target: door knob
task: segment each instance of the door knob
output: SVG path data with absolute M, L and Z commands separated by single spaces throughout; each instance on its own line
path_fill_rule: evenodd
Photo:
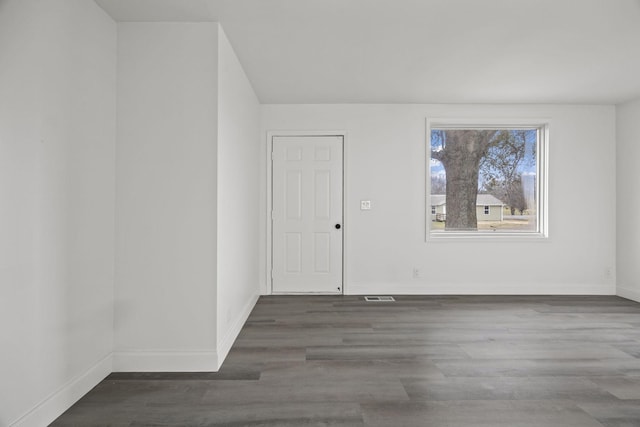
M 341 225 L 340 224 L 336 224 L 335 227 L 336 229 L 340 229 L 341 227 Z

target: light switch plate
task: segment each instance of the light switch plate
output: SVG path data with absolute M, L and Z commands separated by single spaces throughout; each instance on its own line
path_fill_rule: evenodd
M 360 209 L 363 210 L 370 210 L 371 208 L 371 201 L 369 200 L 361 200 L 361 205 Z

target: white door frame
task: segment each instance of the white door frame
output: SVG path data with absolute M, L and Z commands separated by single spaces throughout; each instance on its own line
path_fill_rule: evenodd
M 342 295 L 348 294 L 347 270 L 346 256 L 347 250 L 347 243 L 349 231 L 349 224 L 347 216 L 348 209 L 346 203 L 348 199 L 347 194 L 347 167 L 348 163 L 347 158 L 348 148 L 346 131 L 267 131 L 266 170 L 267 174 L 266 181 L 266 232 L 267 236 L 266 241 L 266 295 L 273 295 L 272 267 L 272 244 L 273 240 L 272 219 L 272 193 L 273 177 L 272 164 L 273 138 L 283 136 L 297 136 L 301 137 L 310 136 L 339 136 L 343 138 L 343 163 L 342 167 L 343 175 L 343 197 L 342 204 L 343 218 L 342 222 L 343 226 L 342 241 Z

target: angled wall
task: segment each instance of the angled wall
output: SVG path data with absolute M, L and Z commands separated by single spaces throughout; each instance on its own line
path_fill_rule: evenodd
M 640 99 L 616 106 L 617 130 L 617 170 L 617 203 L 616 207 L 617 227 L 617 294 L 640 302 L 640 250 L 640 225 L 638 221 L 638 212 L 640 212 L 640 186 L 638 182 L 637 172 L 640 161 Z
M 257 300 L 260 293 L 259 282 L 259 192 L 260 172 L 259 102 L 221 26 L 218 41 L 218 104 L 217 225 L 217 332 L 220 361 L 226 356 Z

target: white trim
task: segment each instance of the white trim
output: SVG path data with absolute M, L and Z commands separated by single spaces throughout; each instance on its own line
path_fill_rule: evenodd
M 120 351 L 114 352 L 113 359 L 113 372 L 216 372 L 218 369 L 218 355 L 215 349 L 196 350 L 190 351 L 164 350 L 138 350 Z
M 349 240 L 348 237 L 352 228 L 349 223 L 348 212 L 349 211 L 347 203 L 350 199 L 348 193 L 348 176 L 347 172 L 348 158 L 348 151 L 349 145 L 347 142 L 347 131 L 343 131 L 339 133 L 343 138 L 343 163 L 342 167 L 343 171 L 343 223 L 346 227 L 343 226 L 343 247 L 342 258 L 343 262 L 342 275 L 342 295 L 345 295 L 348 291 L 348 264 L 347 257 L 348 249 L 347 244 Z
M 427 283 L 423 282 L 414 284 L 404 283 L 351 283 L 349 295 L 472 295 L 616 295 L 614 284 L 575 284 L 557 283 L 553 284 L 523 283 L 494 284 L 482 283 Z
M 500 232 L 481 232 L 449 231 L 445 233 L 441 232 L 428 233 L 427 242 L 431 243 L 435 242 L 439 243 L 454 242 L 494 242 L 498 241 L 516 243 L 532 242 L 545 243 L 551 243 L 551 238 L 543 236 L 539 233 L 532 232 L 527 234 L 523 232 L 518 233 Z
M 218 343 L 218 369 L 221 367 L 248 318 L 261 295 L 253 294 L 243 308 L 238 314 L 235 320 L 231 326 L 226 332 L 223 338 Z
M 425 137 L 425 237 L 426 242 L 432 242 L 450 240 L 457 241 L 461 239 L 483 241 L 496 241 L 501 240 L 515 241 L 549 240 L 548 208 L 549 192 L 549 130 L 552 120 L 548 118 L 511 118 L 507 119 L 487 118 L 461 118 L 426 118 Z M 431 196 L 430 168 L 431 152 L 430 148 L 432 127 L 447 127 L 459 129 L 472 128 L 497 129 L 538 128 L 540 132 L 537 149 L 537 178 L 536 182 L 538 194 L 537 206 L 538 218 L 538 232 L 485 232 L 479 231 L 463 232 L 430 233 L 431 215 L 427 214 Z
M 294 295 L 303 296 L 315 295 L 326 296 L 336 296 L 345 295 L 343 294 L 345 293 L 336 291 L 337 292 L 272 292 L 271 296 L 272 295 L 286 295 L 290 296 Z
M 638 302 L 640 302 L 640 291 L 638 290 L 620 286 L 618 286 L 616 292 L 617 295 L 624 298 Z
M 450 126 L 457 129 L 475 129 L 479 127 L 486 129 L 503 129 L 508 128 L 517 129 L 523 126 L 530 127 L 540 127 L 553 121 L 548 117 L 524 117 L 520 118 L 490 117 L 482 117 L 475 116 L 471 117 L 431 117 L 426 119 L 431 126 L 435 125 L 445 127 Z
M 109 354 L 94 364 L 84 372 L 68 381 L 57 390 L 48 396 L 19 418 L 9 423 L 9 427 L 43 426 L 51 423 L 62 414 L 112 372 L 112 354 Z
M 347 131 L 334 131 L 282 130 L 269 130 L 266 134 L 266 142 L 267 146 L 266 155 L 266 219 L 266 228 L 265 287 L 263 290 L 263 295 L 273 295 L 272 276 L 272 180 L 272 164 L 273 138 L 280 136 L 338 136 L 343 138 L 343 206 L 342 210 L 343 238 L 343 248 L 342 259 L 343 263 L 342 274 L 342 292 L 339 294 L 347 294 L 348 282 L 347 277 L 347 249 L 348 235 L 350 229 L 347 214 L 348 187 L 347 183 L 348 147 L 348 135 Z

